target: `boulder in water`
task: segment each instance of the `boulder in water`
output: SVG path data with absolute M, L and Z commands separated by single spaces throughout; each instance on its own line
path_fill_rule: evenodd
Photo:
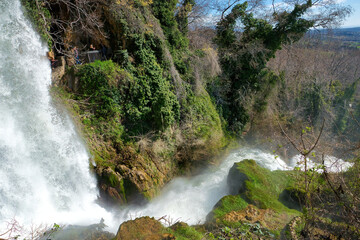
M 295 180 L 293 171 L 279 171 L 281 170 L 271 171 L 260 166 L 253 160 L 245 160 L 234 164 L 229 173 L 227 181 L 231 195 L 225 196 L 217 203 L 212 211 L 207 218 L 207 223 L 222 225 L 230 223 L 244 224 L 254 224 L 259 223 L 261 227 L 268 229 L 279 235 L 284 226 L 293 218 L 301 214 L 296 209 L 289 209 L 289 207 L 283 203 L 279 197 L 285 190 L 294 184 Z
M 175 239 L 172 234 L 164 233 L 165 229 L 160 222 L 153 218 L 147 217 L 142 217 L 134 220 L 127 221 L 120 225 L 118 232 L 115 239 L 118 240 L 132 240 L 136 239 L 141 240 L 170 240 Z
M 239 194 L 244 193 L 246 189 L 245 182 L 249 179 L 246 174 L 242 172 L 237 169 L 237 163 L 234 163 L 233 167 L 230 170 L 227 179 L 227 184 L 229 189 L 229 193 L 232 195 L 236 195 Z M 252 161 L 254 160 L 250 160 L 248 161 Z

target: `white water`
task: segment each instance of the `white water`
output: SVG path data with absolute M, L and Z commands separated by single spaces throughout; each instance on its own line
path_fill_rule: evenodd
M 12 218 L 16 218 L 21 224 L 60 223 L 88 224 L 99 222 L 102 217 L 109 219 L 111 215 L 94 203 L 98 194 L 96 186 L 96 181 L 89 171 L 89 156 L 85 146 L 77 135 L 73 125 L 68 117 L 55 109 L 52 105 L 49 93 L 49 87 L 51 83 L 51 70 L 46 55 L 47 49 L 41 42 L 38 36 L 24 17 L 19 0 L 0 0 L 0 7 L 0 224 Z
M 272 171 L 277 170 L 292 170 L 294 166 L 302 166 L 299 162 L 299 155 L 290 160 L 290 166 L 285 163 L 282 159 L 272 154 L 264 152 L 260 149 L 242 148 L 232 153 L 217 167 L 206 171 L 202 174 L 191 178 L 176 178 L 167 185 L 158 198 L 156 198 L 147 205 L 143 207 L 128 207 L 117 215 L 118 225 L 127 220 L 142 216 L 151 216 L 159 219 L 163 217 L 168 221 L 174 223 L 177 221 L 183 221 L 189 224 L 195 224 L 204 223 L 208 214 L 214 206 L 223 196 L 228 195 L 227 180 L 227 176 L 231 167 L 236 163 L 246 159 L 254 159 L 259 165 Z M 352 165 L 334 157 L 327 156 L 325 159 L 325 165 L 328 171 L 335 172 L 344 171 Z M 309 167 L 316 165 L 311 160 Z M 342 166 L 342 169 L 336 167 Z
M 220 166 L 214 169 L 210 169 L 203 173 L 192 178 L 178 178 L 169 183 L 158 198 L 156 198 L 152 201 L 147 206 L 139 208 L 135 207 L 129 207 L 121 212 L 117 218 L 120 222 L 142 216 L 151 216 L 157 219 L 164 217 L 171 222 L 182 221 L 193 224 L 203 223 L 206 219 L 207 214 L 211 211 L 214 206 L 223 196 L 228 195 L 228 191 L 226 182 L 228 173 L 234 163 L 247 159 L 252 159 L 256 160 L 258 164 L 271 170 L 285 170 L 288 168 L 285 162 L 271 154 L 263 152 L 257 149 L 244 148 L 232 153 L 224 160 Z
M 323 166 L 321 166 L 321 164 L 315 162 L 310 159 L 307 159 L 307 168 L 310 169 L 317 169 L 318 172 L 323 172 L 323 171 L 322 167 L 325 167 L 326 171 L 335 173 L 347 171 L 349 168 L 353 166 L 353 163 L 347 162 L 341 159 L 336 158 L 336 157 L 325 155 L 324 157 L 324 161 Z M 291 159 L 289 164 L 292 168 L 296 167 L 300 167 L 301 171 L 305 169 L 304 162 L 302 155 L 297 155 Z

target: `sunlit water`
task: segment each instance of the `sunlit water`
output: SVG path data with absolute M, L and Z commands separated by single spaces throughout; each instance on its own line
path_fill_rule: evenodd
M 228 194 L 226 183 L 227 174 L 234 163 L 246 159 L 254 159 L 262 166 L 272 170 L 283 170 L 292 169 L 285 162 L 271 154 L 255 149 L 246 148 L 235 151 L 225 158 L 221 165 L 210 168 L 201 174 L 191 178 L 177 178 L 170 182 L 159 196 L 146 205 L 139 207 L 129 206 L 111 214 L 95 204 L 98 194 L 95 179 L 89 171 L 89 155 L 83 143 L 79 138 L 68 116 L 54 107 L 49 94 L 49 87 L 51 83 L 51 69 L 45 56 L 47 50 L 38 36 L 24 17 L 19 0 L 0 0 L 0 7 L 0 229 L 10 218 L 15 218 L 25 226 L 43 223 L 76 224 L 84 225 L 98 223 L 102 217 L 111 231 L 115 232 L 120 224 L 124 221 L 142 216 L 151 216 L 157 218 L 165 217 L 169 222 L 184 221 L 190 224 L 202 223 L 219 199 Z M 300 159 L 295 157 L 290 163 L 293 168 Z M 327 161 L 333 166 L 334 159 L 330 157 Z
M 14 217 L 24 225 L 31 224 L 62 222 L 81 224 L 86 224 L 100 221 L 101 217 L 110 219 L 110 215 L 103 209 L 94 203 L 98 193 L 95 179 L 89 171 L 89 156 L 85 146 L 77 135 L 73 125 L 68 117 L 55 109 L 51 101 L 49 93 L 49 87 L 51 83 L 51 70 L 46 55 L 47 49 L 41 42 L 39 37 L 31 27 L 29 22 L 25 19 L 21 7 L 19 0 L 0 0 L 0 7 L 0 224 Z

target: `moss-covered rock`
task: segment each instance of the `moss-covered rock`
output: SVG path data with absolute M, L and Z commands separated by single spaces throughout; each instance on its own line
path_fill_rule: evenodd
M 213 210 L 209 215 L 207 221 L 212 223 L 229 226 L 235 226 L 240 223 L 246 223 L 251 224 L 260 223 L 262 227 L 268 229 L 277 235 L 279 235 L 281 231 L 291 219 L 301 214 L 299 211 L 289 208 L 279 201 L 279 197 L 287 187 L 292 186 L 295 180 L 295 172 L 291 171 L 271 171 L 261 167 L 253 160 L 245 160 L 236 164 L 232 167 L 228 176 L 228 182 L 231 192 L 236 195 L 225 196 L 217 203 Z
M 154 218 L 146 217 L 142 217 L 122 223 L 120 226 L 115 239 L 118 240 L 135 240 L 133 239 L 142 240 L 167 240 L 176 239 L 171 235 L 166 233 L 165 229 L 160 222 L 156 221 Z
M 199 240 L 204 239 L 204 234 L 199 231 L 194 227 L 182 222 L 178 222 L 170 227 L 165 227 L 158 221 L 153 218 L 147 217 L 143 217 L 132 220 L 122 223 L 118 231 L 115 239 L 118 240 L 135 240 L 133 239 L 142 240 L 189 240 L 187 239 L 195 240 Z
M 190 226 L 187 224 L 183 222 L 177 222 L 169 228 L 168 229 L 175 237 L 178 240 L 185 240 L 189 239 L 196 240 L 200 240 L 204 239 L 204 234 L 199 231 L 194 227 Z

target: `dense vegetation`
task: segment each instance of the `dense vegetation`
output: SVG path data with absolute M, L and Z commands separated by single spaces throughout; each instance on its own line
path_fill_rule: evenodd
M 354 162 L 353 168 L 344 173 L 334 174 L 328 173 L 323 163 L 318 166 L 290 172 L 271 172 L 258 166 L 251 160 L 237 165 L 234 170 L 246 175 L 245 188 L 239 193 L 224 197 L 209 216 L 209 225 L 194 228 L 184 225 L 165 230 L 159 226 L 159 234 L 167 231 L 180 239 L 230 239 L 234 236 L 272 238 L 295 233 L 304 238 L 318 234 L 322 236 L 357 236 L 359 199 L 355 196 L 359 193 L 359 146 L 360 111 L 359 78 L 357 70 L 358 51 L 339 48 L 337 43 L 308 35 L 304 36 L 310 28 L 345 17 L 350 10 L 336 7 L 332 1 L 300 1 L 286 9 L 274 10 L 271 17 L 260 18 L 254 9 L 254 2 L 234 1 L 223 9 L 215 30 L 203 26 L 199 32 L 189 28 L 189 16 L 199 8 L 199 1 L 121 0 L 88 0 L 86 7 L 83 1 L 22 0 L 27 13 L 54 52 L 67 58 L 67 71 L 53 92 L 66 103 L 80 127 L 96 164 L 94 170 L 98 176 L 102 200 L 113 203 L 143 202 L 155 196 L 161 187 L 177 175 L 190 173 L 194 169 L 210 162 L 214 156 L 236 139 L 246 134 L 245 139 L 255 136 L 257 144 L 267 142 L 266 146 L 284 157 L 301 153 L 303 163 L 312 160 L 324 163 L 324 155 L 337 155 Z M 90 45 L 109 49 L 108 60 L 72 65 L 72 45 L 84 50 Z M 306 14 L 315 6 L 321 11 L 321 6 L 332 6 L 335 13 L 322 16 L 310 17 Z M 268 216 L 259 223 L 239 218 L 244 211 L 251 211 Z M 296 194 L 296 208 L 291 210 L 285 198 L 290 194 Z M 286 225 L 295 215 L 303 218 L 295 221 L 296 230 Z M 315 232 L 322 228 L 330 230 L 323 234 Z
M 176 2 L 165 2 L 161 1 L 147 2 L 129 1 L 125 4 L 117 1 L 109 1 L 110 6 L 101 12 L 109 39 L 104 41 L 101 37 L 92 39 L 75 34 L 69 39 L 78 39 L 71 44 L 81 46 L 90 41 L 96 45 L 105 44 L 112 52 L 111 60 L 94 62 L 86 64 L 73 66 L 64 77 L 64 82 L 71 82 L 71 89 L 57 88 L 55 93 L 68 103 L 80 124 L 96 164 L 95 170 L 98 175 L 103 198 L 111 202 L 144 201 L 156 195 L 160 188 L 174 176 L 183 173 L 187 173 L 196 166 L 204 165 L 208 161 L 230 142 L 225 136 L 224 125 L 213 101 L 205 88 L 206 78 L 212 78 L 211 74 L 194 65 L 198 62 L 207 60 L 205 51 L 190 51 L 185 29 L 180 28 L 178 21 L 186 24 L 186 14 L 175 16 Z M 191 10 L 191 2 L 187 2 L 183 7 Z M 63 49 L 65 56 L 72 54 Z M 59 8 L 60 13 L 66 10 Z M 66 48 L 64 43 L 61 48 Z
M 247 13 L 247 2 L 235 6 L 230 13 L 217 24 L 217 34 L 215 41 L 219 47 L 220 60 L 225 80 L 229 81 L 229 88 L 226 94 L 226 100 L 230 103 L 224 113 L 233 131 L 237 132 L 241 132 L 249 120 L 246 106 L 251 101 L 246 101 L 248 97 L 255 98 L 253 105 L 256 111 L 260 112 L 265 109 L 267 98 L 271 89 L 280 77 L 266 69 L 266 65 L 270 58 L 274 57 L 277 50 L 279 50 L 283 44 L 289 44 L 300 39 L 307 30 L 314 25 L 314 22 L 300 18 L 311 5 L 309 0 L 306 4 L 300 5 L 296 5 L 292 12 L 283 14 L 277 18 L 277 23 L 275 26 L 262 19 L 254 18 L 252 13 Z M 239 40 L 237 39 L 235 31 L 235 25 L 238 18 L 243 23 L 244 29 Z

